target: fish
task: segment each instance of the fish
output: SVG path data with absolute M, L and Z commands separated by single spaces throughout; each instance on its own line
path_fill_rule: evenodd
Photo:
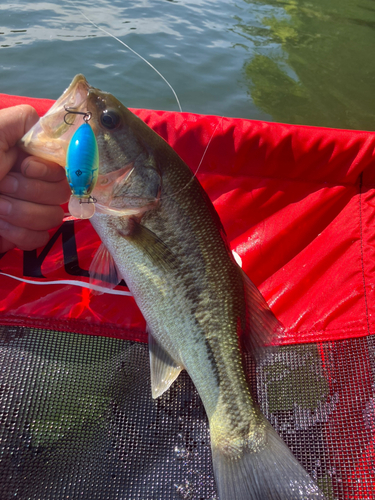
M 209 423 L 214 474 L 220 500 L 300 500 L 325 499 L 324 495 L 260 411 L 252 396 L 243 366 L 242 349 L 249 350 L 256 358 L 267 345 L 275 344 L 283 335 L 283 327 L 274 315 L 262 295 L 237 263 L 229 247 L 223 226 L 211 201 L 192 171 L 166 142 L 111 94 L 90 86 L 83 75 L 77 75 L 68 88 L 47 113 L 22 139 L 22 146 L 27 152 L 65 165 L 68 145 L 80 122 L 78 113 L 71 126 L 66 126 L 64 119 L 67 108 L 90 114 L 89 124 L 95 134 L 99 153 L 99 173 L 92 194 L 97 208 L 90 220 L 102 243 L 90 267 L 92 280 L 102 280 L 104 269 L 109 269 L 111 287 L 124 278 L 146 320 L 149 339 L 152 397 L 157 398 L 167 391 L 183 369 L 187 370 L 202 400 Z

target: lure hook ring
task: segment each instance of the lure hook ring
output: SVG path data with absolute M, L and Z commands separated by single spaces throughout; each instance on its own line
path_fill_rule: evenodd
M 79 200 L 79 204 L 86 204 L 97 203 L 97 199 L 91 196 L 88 196 L 90 197 L 86 199 L 80 198 Z
M 66 113 L 64 117 L 64 122 L 68 125 L 73 125 L 73 123 L 68 122 L 66 118 L 70 114 L 82 115 L 85 123 L 88 123 L 92 116 L 92 113 L 90 112 L 84 112 L 78 111 L 73 108 L 69 107 L 64 107 Z

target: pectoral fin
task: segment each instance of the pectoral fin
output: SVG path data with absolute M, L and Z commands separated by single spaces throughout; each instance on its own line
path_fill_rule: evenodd
M 118 270 L 113 258 L 107 249 L 104 244 L 101 244 L 93 259 L 89 269 L 90 279 L 90 283 L 101 286 L 106 288 L 111 289 L 118 285 L 122 278 L 121 277 Z M 94 292 L 99 294 L 102 292 Z
M 169 271 L 175 268 L 177 264 L 177 258 L 162 240 L 153 232 L 135 220 L 135 219 L 131 221 L 132 226 L 128 236 L 127 237 L 129 242 L 135 245 L 140 246 L 149 258 L 151 262 L 167 271 Z
M 150 359 L 151 375 L 152 397 L 155 399 L 162 395 L 166 391 L 168 390 L 171 385 L 176 379 L 183 368 L 182 364 L 174 360 L 163 347 L 160 346 L 154 338 L 150 331 L 148 331 L 149 335 L 149 345 Z

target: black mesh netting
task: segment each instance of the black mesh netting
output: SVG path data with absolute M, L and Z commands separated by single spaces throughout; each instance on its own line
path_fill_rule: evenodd
M 148 345 L 107 338 L 24 328 L 0 327 L 0 498 L 30 500 L 58 499 L 111 500 L 185 499 L 204 500 L 217 499 L 211 464 L 209 433 L 206 416 L 198 395 L 187 373 L 183 372 L 167 393 L 155 401 L 151 399 Z M 316 480 L 330 499 L 373 499 L 375 489 L 375 472 L 373 439 L 375 433 L 374 360 L 375 342 L 373 337 L 359 339 L 284 347 L 270 354 L 256 369 L 248 362 L 249 376 L 253 381 L 263 411 L 303 465 Z

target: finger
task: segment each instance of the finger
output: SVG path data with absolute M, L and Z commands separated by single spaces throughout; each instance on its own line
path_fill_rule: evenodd
M 25 159 L 25 158 L 29 156 L 26 152 L 22 150 L 18 147 L 16 147 L 17 151 L 17 158 L 11 169 L 13 171 L 21 172 L 21 165 Z
M 66 177 L 65 169 L 59 165 L 53 162 L 35 157 L 33 156 L 29 156 L 22 161 L 21 166 L 21 171 L 25 177 L 42 180 L 50 182 L 57 182 L 67 178 Z
M 25 228 L 37 231 L 42 231 L 50 229 L 57 226 L 61 223 L 64 216 L 64 210 L 59 206 L 53 205 L 43 205 L 13 198 L 2 195 L 0 198 L 0 218 L 5 221 L 13 225 L 21 228 Z
M 15 146 L 17 142 L 37 121 L 39 117 L 35 109 L 28 105 L 21 105 L 0 110 L 0 179 L 10 170 L 17 159 L 18 154 L 18 150 Z
M 16 245 L 12 242 L 0 236 L 0 253 L 4 253 L 16 247 Z
M 0 193 L 8 195 L 14 198 L 44 205 L 60 205 L 67 202 L 69 199 L 71 192 L 66 178 L 58 182 L 47 182 L 37 179 L 28 179 L 21 174 L 12 171 L 0 181 Z
M 49 235 L 48 231 L 35 231 L 25 228 L 21 228 L 13 225 L 4 220 L 0 219 L 0 252 L 3 253 L 15 247 L 17 247 L 25 251 L 33 250 L 46 245 L 49 240 Z
M 1 125 L 0 136 L 0 150 L 6 151 L 15 146 L 18 140 L 38 121 L 39 117 L 35 109 L 29 105 L 19 105 L 12 107 L 0 110 L 0 121 Z

